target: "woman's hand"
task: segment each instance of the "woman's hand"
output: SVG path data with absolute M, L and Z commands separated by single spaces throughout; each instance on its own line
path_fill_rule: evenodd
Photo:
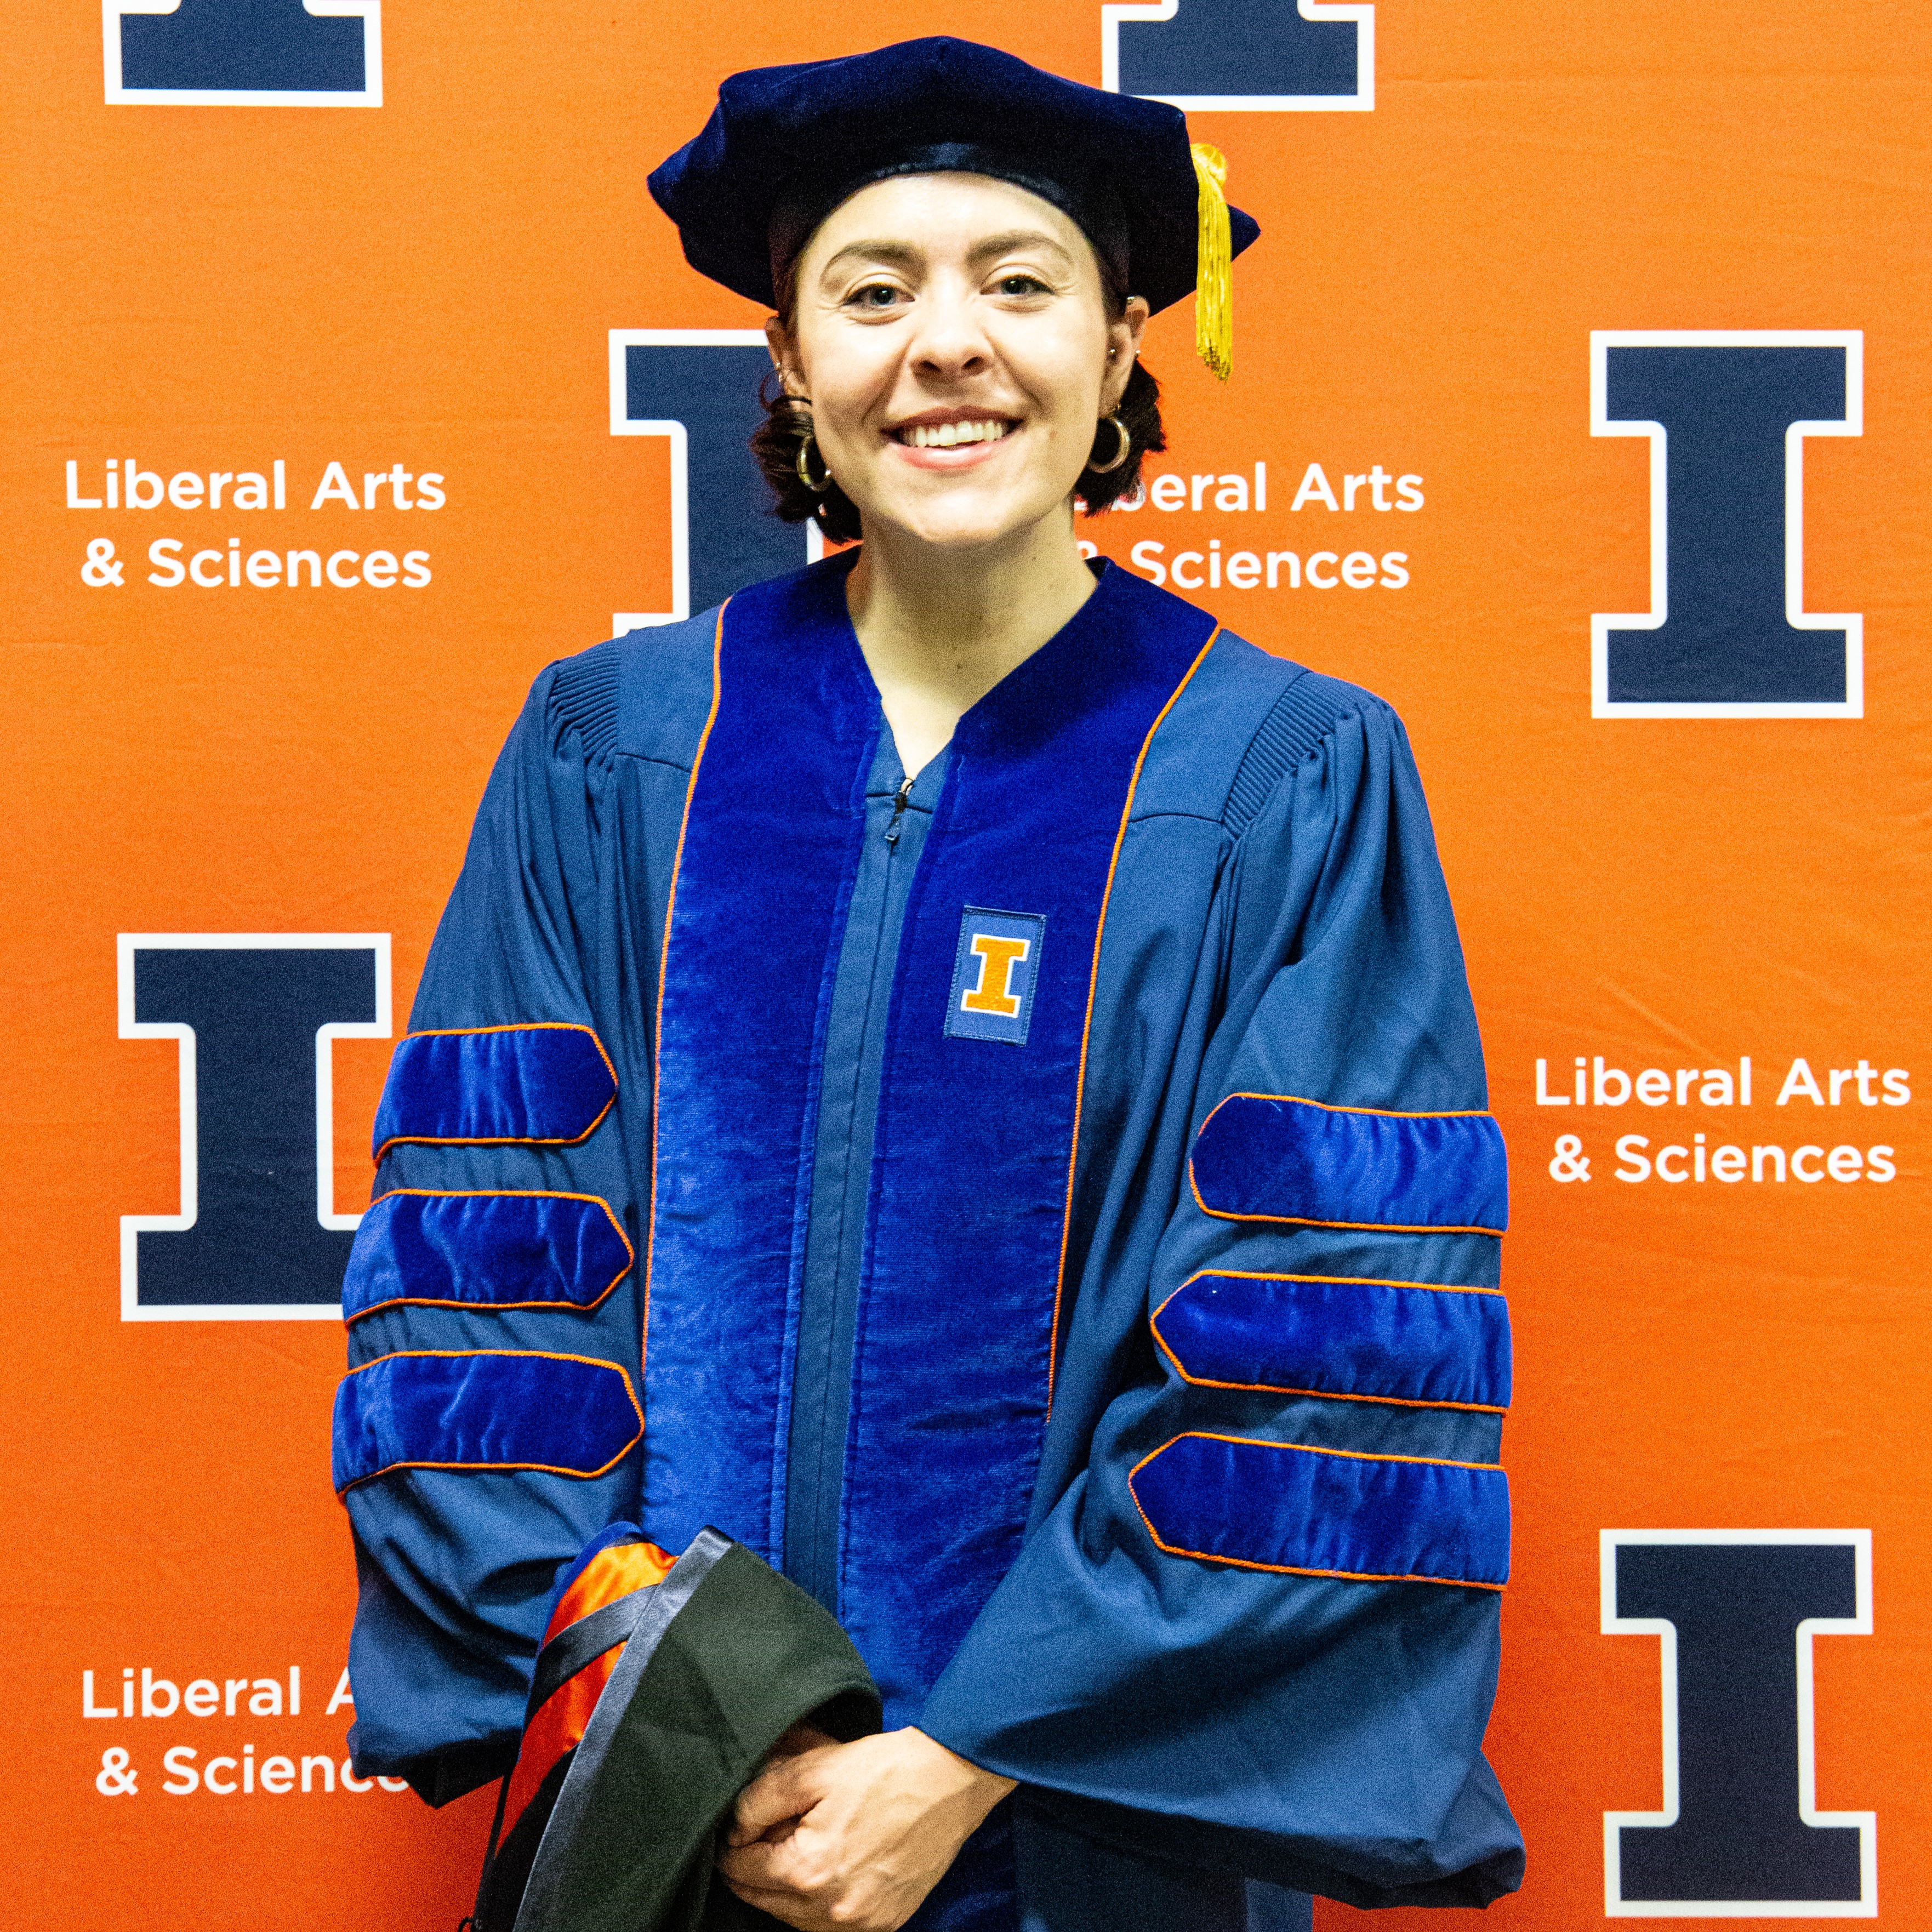
M 738 1897 L 801 1932 L 896 1932 L 946 1872 L 964 1842 L 1015 1782 L 974 1766 L 913 1727 L 838 1744 L 801 1726 L 788 1734 L 763 1772 L 740 1795 L 718 1870 Z

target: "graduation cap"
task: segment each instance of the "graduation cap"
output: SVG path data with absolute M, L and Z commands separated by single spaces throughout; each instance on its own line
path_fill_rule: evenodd
M 706 1528 L 676 1561 L 632 1526 L 620 1523 L 592 1543 L 562 1581 L 535 1669 L 517 1767 L 504 1781 L 475 1914 L 473 1932 L 742 1932 L 774 1923 L 712 1880 L 717 1842 L 737 1798 L 788 1730 L 806 1718 L 841 1742 L 878 1731 L 883 1720 L 880 1695 L 851 1642 L 827 1611 L 740 1544 Z
M 1070 82 L 998 50 L 951 37 L 932 37 L 842 58 L 746 70 L 725 79 L 705 128 L 649 176 L 652 197 L 677 225 L 690 265 L 734 291 L 772 308 L 787 269 L 823 218 L 859 188 L 896 175 L 955 171 L 984 174 L 1028 189 L 1060 209 L 1088 235 L 1118 293 L 1141 295 L 1156 313 L 1193 292 L 1196 295 L 1196 348 L 1218 376 L 1228 374 L 1231 353 L 1230 264 L 1259 234 L 1258 223 L 1225 200 L 1226 160 L 1213 147 L 1190 144 L 1184 114 L 1168 104 Z

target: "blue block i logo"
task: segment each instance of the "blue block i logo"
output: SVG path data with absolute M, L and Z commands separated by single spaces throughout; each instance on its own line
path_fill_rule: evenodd
M 964 908 L 944 1032 L 952 1036 L 1025 1043 L 1030 1027 L 1045 922 L 1044 916 L 969 907 Z
M 110 104 L 379 106 L 382 104 L 380 0 L 105 0 L 103 12 L 106 102 Z
M 1872 1534 L 1868 1529 L 1606 1530 L 1601 1533 L 1602 1628 L 1605 1634 L 1656 1635 L 1662 1646 L 1662 1809 L 1604 1814 L 1606 1917 L 1874 1918 L 1877 1916 L 1875 1814 L 1822 1810 L 1816 1805 L 1814 1646 L 1816 1636 L 1872 1634 Z
M 1164 100 L 1186 110 L 1370 111 L 1375 106 L 1374 7 L 1369 4 L 1328 4 L 1327 0 L 1132 0 L 1102 6 L 1102 85 L 1107 90 Z
M 613 617 L 614 634 L 676 622 L 715 606 L 752 583 L 796 570 L 823 554 L 817 525 L 785 525 L 771 514 L 771 495 L 748 445 L 763 416 L 758 386 L 772 366 L 765 337 L 760 330 L 613 330 L 610 333 L 610 409 L 613 436 L 662 436 L 670 441 L 672 560 L 672 606 L 668 610 L 620 612 Z
M 1862 616 L 1804 610 L 1803 570 L 1803 444 L 1807 436 L 1861 435 L 1862 334 L 1858 332 L 1593 332 L 1592 434 L 1600 436 L 1650 439 L 1651 610 L 1596 614 L 1592 620 L 1592 716 L 1601 718 L 1856 718 L 1863 716 Z
M 359 1214 L 338 1213 L 334 1204 L 332 1044 L 339 1038 L 388 1038 L 391 1034 L 390 940 L 387 934 L 121 934 L 117 946 L 120 1037 L 176 1042 L 179 1079 L 179 1211 L 121 1217 L 122 1313 L 123 1320 L 340 1319 L 341 1282 Z

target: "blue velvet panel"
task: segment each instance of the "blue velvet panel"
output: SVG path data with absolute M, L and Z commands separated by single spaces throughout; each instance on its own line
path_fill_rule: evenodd
M 649 1414 L 643 1522 L 656 1541 L 678 1550 L 712 1524 L 775 1564 L 782 1562 L 792 1329 L 801 1274 L 808 1201 L 801 1162 L 815 1130 L 820 1029 L 863 824 L 864 789 L 878 731 L 875 693 L 844 609 L 843 568 L 826 568 L 754 586 L 732 598 L 717 621 L 716 705 L 691 784 L 668 931 L 658 1034 L 653 1202 L 648 1259 L 644 1384 Z
M 570 1144 L 586 1138 L 608 1114 L 617 1090 L 614 1070 L 595 1033 L 588 1027 L 559 1022 L 532 1022 L 526 1024 L 425 1032 L 406 1035 L 394 1054 L 374 1129 L 375 1157 L 398 1142 L 462 1145 L 518 1143 Z
M 907 1723 L 1016 1556 L 1030 1505 L 1049 1396 L 1062 1233 L 1095 941 L 1116 842 L 1144 740 L 1212 632 L 1211 619 L 1112 569 L 1072 622 L 964 716 L 907 904 L 882 1064 L 868 1238 L 855 1329 L 838 1592 L 839 1612 L 887 1698 L 888 1724 Z M 856 858 L 877 723 L 876 698 L 844 610 L 843 568 L 823 566 L 734 598 L 720 622 L 717 706 L 692 788 L 670 932 L 659 1053 L 657 1168 L 645 1364 L 647 1532 L 676 1548 L 709 1521 L 770 1558 L 782 1550 L 792 1343 L 809 1204 L 802 1160 L 814 1142 L 819 1042 Z M 1026 990 L 1025 1042 L 950 1035 L 946 1024 L 966 908 L 1012 908 L 1052 933 Z
M 400 1302 L 485 1308 L 594 1308 L 611 1292 L 633 1263 L 632 1247 L 608 1204 L 596 1196 L 542 1192 L 438 1192 L 407 1189 L 379 1196 L 362 1216 L 343 1288 L 344 1316 L 348 1322 Z
M 627 1374 L 616 1364 L 575 1356 L 519 1352 L 404 1352 L 382 1357 L 346 1376 L 338 1388 L 334 1418 L 334 1480 L 338 1492 L 394 1468 L 530 1469 L 578 1478 L 598 1475 L 622 1458 L 643 1433 L 643 1414 Z
M 914 1712 L 1021 1548 L 1051 1396 L 1064 1221 L 1096 946 L 1116 846 L 1147 738 L 1213 632 L 1211 618 L 1113 568 L 1071 622 L 962 717 L 954 735 L 952 768 L 907 908 L 878 1098 L 872 1228 L 854 1366 L 840 1568 L 841 1615 L 895 1711 Z M 1026 1041 L 958 1036 L 946 1025 L 964 908 L 1006 908 L 1044 922 L 1025 1004 Z
M 1130 1485 L 1153 1540 L 1168 1553 L 1258 1569 L 1374 1582 L 1414 1581 L 1502 1587 L 1508 1575 L 1510 1522 L 1507 1477 L 1494 1466 L 1348 1454 L 1191 1432 L 1174 1439 L 1136 1467 Z
M 1184 1380 L 1208 1386 L 1356 1396 L 1369 1400 L 1506 1409 L 1510 1396 L 1510 1340 L 1506 1300 L 1496 1291 L 1372 1281 L 1206 1272 L 1193 1276 L 1156 1310 L 1152 1324 L 1156 1340 Z
M 1214 1110 L 1197 1135 L 1190 1168 L 1197 1199 L 1205 1212 L 1222 1216 L 1406 1232 L 1434 1230 L 1502 1234 L 1508 1222 L 1506 1154 L 1498 1125 L 1489 1113 L 1403 1114 L 1333 1106 L 1292 1096 L 1234 1094 Z

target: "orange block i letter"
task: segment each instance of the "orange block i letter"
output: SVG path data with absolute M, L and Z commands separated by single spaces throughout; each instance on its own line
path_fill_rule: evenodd
M 1039 977 L 1045 917 L 970 906 L 963 910 L 945 1029 L 948 1036 L 1024 1044 L 1030 1029 L 1034 998 Z
M 987 933 L 974 933 L 970 938 L 970 949 L 981 961 L 979 983 L 963 992 L 960 1003 L 962 1011 L 1018 1017 L 1022 1001 L 1010 991 L 1014 968 L 1030 957 L 1031 940 Z

